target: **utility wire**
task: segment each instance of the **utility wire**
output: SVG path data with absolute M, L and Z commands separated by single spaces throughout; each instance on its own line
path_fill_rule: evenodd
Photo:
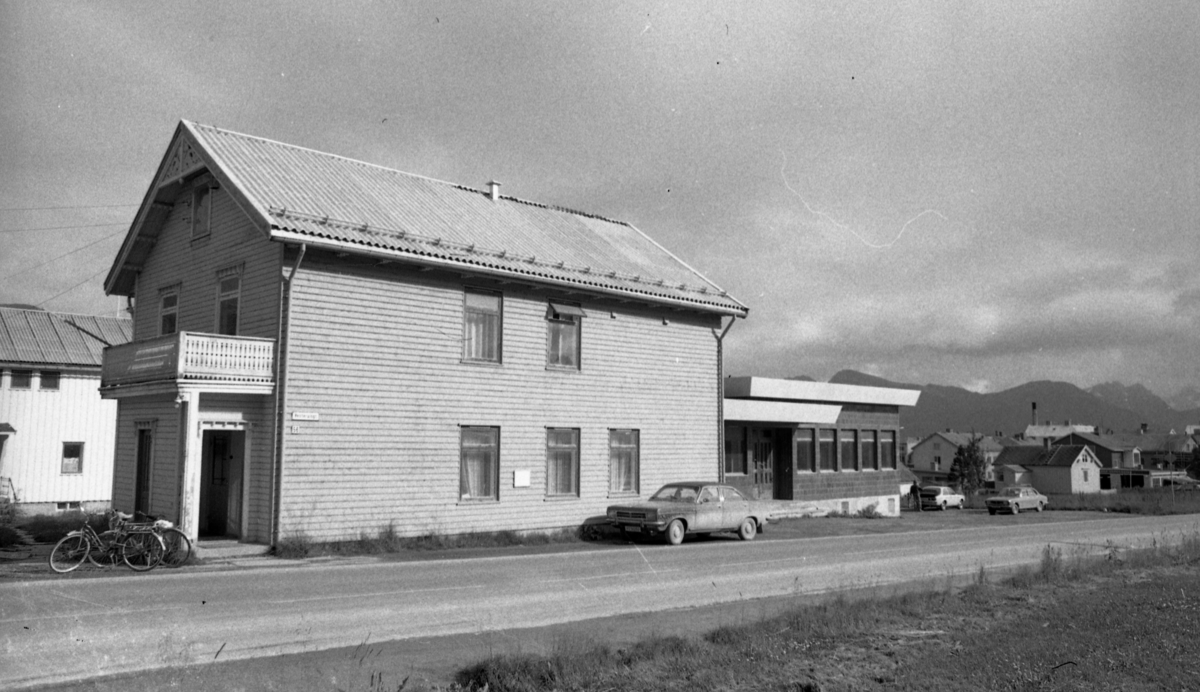
M 139 206 L 136 204 L 114 204 L 110 205 L 79 205 L 61 206 L 39 207 L 0 208 L 0 211 L 31 211 L 52 210 L 75 209 L 100 208 L 107 208 L 130 207 Z
M 97 272 L 91 276 L 60 293 L 51 298 L 44 301 L 38 304 L 38 307 L 44 307 L 46 303 L 48 303 L 56 299 L 94 279 L 101 274 L 108 271 L 108 267 Z
M 40 268 L 65 257 L 109 239 L 126 233 L 122 230 L 99 239 L 93 242 L 62 254 L 37 265 L 23 269 L 7 276 L 11 278 L 32 270 Z
M 0 229 L 0 233 L 13 233 L 33 231 L 58 230 L 65 229 L 90 228 L 95 228 L 109 226 L 124 225 L 128 225 L 128 222 L 116 222 L 114 223 L 93 224 L 85 225 L 74 225 L 51 227 L 17 228 L 15 229 Z

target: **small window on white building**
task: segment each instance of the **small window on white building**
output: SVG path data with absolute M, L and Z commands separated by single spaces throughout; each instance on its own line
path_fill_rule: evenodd
M 15 389 L 30 389 L 32 385 L 32 378 L 33 372 L 30 370 L 12 370 L 10 380 L 10 388 Z
M 581 334 L 582 318 L 586 316 L 580 306 L 551 302 L 547 314 L 547 365 L 554 368 L 579 370 L 580 366 Z
M 617 430 L 609 430 L 610 468 L 610 493 L 627 493 L 638 494 L 640 485 L 639 478 L 639 430 Z
M 460 498 L 464 500 L 498 500 L 498 484 L 500 429 L 496 427 L 461 427 L 460 432 Z
M 464 361 L 500 363 L 502 356 L 502 294 L 467 289 L 464 294 L 464 312 L 463 357 Z
M 60 377 L 61 373 L 57 371 L 40 371 L 39 388 L 43 390 L 57 391 L 60 387 Z
M 547 429 L 546 450 L 546 493 L 550 496 L 579 496 L 579 462 L 580 456 L 579 429 Z
M 84 443 L 80 442 L 63 442 L 63 448 L 61 466 L 61 474 L 78 474 L 82 473 Z

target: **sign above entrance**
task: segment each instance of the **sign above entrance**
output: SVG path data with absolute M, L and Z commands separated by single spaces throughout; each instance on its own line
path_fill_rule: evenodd
M 321 415 L 317 412 L 297 411 L 293 411 L 291 416 L 293 420 L 302 421 L 319 421 Z

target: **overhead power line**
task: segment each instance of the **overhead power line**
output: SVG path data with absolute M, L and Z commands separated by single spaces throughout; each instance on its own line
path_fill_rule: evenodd
M 106 208 L 133 207 L 138 206 L 137 204 L 113 204 L 111 205 L 70 205 L 64 206 L 32 207 L 0 208 L 0 211 L 29 211 L 52 210 L 75 209 Z
M 102 269 L 86 279 L 50 298 L 38 304 L 38 307 L 43 307 L 48 303 L 66 294 L 87 283 L 108 270 L 107 268 Z
M 50 227 L 17 228 L 15 229 L 0 229 L 0 233 L 12 233 L 34 231 L 56 230 L 84 228 L 93 228 L 109 226 L 128 225 L 128 222 L 116 222 L 114 223 L 93 224 L 81 225 L 74 225 Z
M 8 279 L 39 268 L 82 250 L 117 236 L 124 234 L 124 230 L 104 237 L 75 249 L 62 254 L 48 260 L 40 264 L 25 268 L 12 274 L 8 275 Z

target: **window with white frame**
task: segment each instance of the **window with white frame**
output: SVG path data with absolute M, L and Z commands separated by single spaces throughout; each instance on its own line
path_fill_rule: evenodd
M 44 371 L 40 371 L 39 382 L 39 389 L 43 390 L 56 391 L 60 389 L 60 385 L 61 373 L 57 371 Z
M 209 236 L 211 232 L 211 225 L 213 190 L 208 183 L 198 185 L 193 189 L 192 196 L 191 236 L 193 240 Z
M 582 320 L 586 315 L 579 306 L 555 302 L 550 302 L 547 314 L 547 366 L 564 369 L 580 369 L 581 332 Z
M 466 361 L 500 363 L 502 358 L 502 296 L 498 293 L 467 289 L 464 294 L 463 359 Z
M 460 428 L 460 498 L 464 500 L 498 500 L 498 492 L 500 428 L 496 427 L 465 427 Z
M 216 315 L 217 328 L 216 333 L 224 335 L 237 335 L 239 324 L 239 311 L 241 280 L 241 266 L 218 271 L 217 284 L 218 289 Z
M 177 330 L 179 299 L 179 286 L 172 286 L 160 290 L 159 307 L 159 314 L 160 336 L 174 334 Z
M 61 474 L 78 474 L 82 473 L 84 442 L 64 442 L 62 447 Z
M 609 431 L 610 471 L 610 493 L 627 493 L 636 494 L 640 492 L 640 434 L 638 430 L 626 430 L 614 429 Z
M 579 496 L 579 429 L 549 428 L 547 432 L 546 451 L 546 493 L 550 496 Z

